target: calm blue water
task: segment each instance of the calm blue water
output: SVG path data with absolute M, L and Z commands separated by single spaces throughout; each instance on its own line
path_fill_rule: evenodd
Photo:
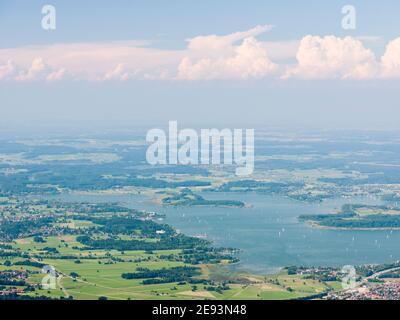
M 203 193 L 206 199 L 235 199 L 243 201 L 253 206 L 248 208 L 182 207 L 178 208 L 158 206 L 144 196 L 136 195 L 84 196 L 68 194 L 56 197 L 66 201 L 113 201 L 122 202 L 133 208 L 148 210 L 166 214 L 165 222 L 174 226 L 186 234 L 191 235 L 207 234 L 209 240 L 214 241 L 215 245 L 241 249 L 240 257 L 241 262 L 233 267 L 236 269 L 257 273 L 267 273 L 275 271 L 284 266 L 297 265 L 338 266 L 389 262 L 400 259 L 400 231 L 344 231 L 315 229 L 297 221 L 297 217 L 301 214 L 308 214 L 329 213 L 340 208 L 343 203 L 380 203 L 376 200 L 366 198 L 350 199 L 339 199 L 326 201 L 321 204 L 313 204 L 303 203 L 279 196 L 272 196 L 250 193 L 233 193 L 227 194 Z

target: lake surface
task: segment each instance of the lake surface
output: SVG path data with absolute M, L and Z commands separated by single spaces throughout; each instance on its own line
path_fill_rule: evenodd
M 189 235 L 207 235 L 208 239 L 213 241 L 216 246 L 233 247 L 241 250 L 239 257 L 241 261 L 232 268 L 239 270 L 243 270 L 255 273 L 268 273 L 277 271 L 280 267 L 296 265 L 337 266 L 392 262 L 400 259 L 400 231 L 347 231 L 315 229 L 298 221 L 297 217 L 302 214 L 309 214 L 332 213 L 346 203 L 380 204 L 380 201 L 369 198 L 341 199 L 328 200 L 322 203 L 305 203 L 292 200 L 282 196 L 273 196 L 251 193 L 202 193 L 206 199 L 220 199 L 241 200 L 252 206 L 248 208 L 204 207 L 169 207 L 159 206 L 143 195 L 87 195 L 65 194 L 56 197 L 65 201 L 122 202 L 132 208 L 158 212 L 166 215 L 165 222 L 174 226 L 182 232 Z

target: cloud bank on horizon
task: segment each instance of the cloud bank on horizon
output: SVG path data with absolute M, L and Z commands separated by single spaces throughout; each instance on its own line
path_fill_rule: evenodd
M 125 81 L 137 79 L 189 81 L 202 80 L 238 80 L 270 78 L 275 79 L 354 79 L 358 80 L 400 78 L 400 37 L 389 42 L 383 55 L 378 59 L 373 51 L 365 47 L 361 39 L 348 36 L 343 38 L 332 36 L 307 35 L 299 41 L 273 42 L 257 40 L 257 36 L 269 31 L 274 27 L 270 25 L 259 25 L 249 30 L 222 36 L 216 35 L 198 36 L 187 40 L 187 47 L 182 50 L 170 50 L 151 48 L 151 43 L 144 41 L 135 41 L 100 43 L 75 43 L 0 49 L 0 81 L 13 81 L 17 82 L 74 80 L 93 81 Z M 289 57 L 293 57 L 293 63 L 281 62 Z

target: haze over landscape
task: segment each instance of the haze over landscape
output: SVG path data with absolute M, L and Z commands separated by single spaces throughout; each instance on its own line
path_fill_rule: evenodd
M 3 114 L 1 118 L 2 127 L 72 127 L 128 127 L 140 124 L 161 125 L 172 119 L 188 125 L 225 125 L 294 127 L 396 129 L 398 116 L 397 99 L 400 49 L 397 31 L 400 27 L 396 9 L 399 5 L 394 1 L 375 2 L 356 1 L 352 4 L 357 10 L 357 26 L 355 30 L 343 30 L 341 4 L 310 1 L 299 3 L 284 1 L 277 4 L 254 1 L 252 5 L 224 1 L 195 3 L 148 1 L 120 1 L 111 8 L 108 4 L 88 1 L 79 5 L 55 0 L 53 4 L 57 9 L 57 29 L 48 31 L 41 29 L 40 1 L 3 1 L 0 8 L 0 82 L 0 95 Z

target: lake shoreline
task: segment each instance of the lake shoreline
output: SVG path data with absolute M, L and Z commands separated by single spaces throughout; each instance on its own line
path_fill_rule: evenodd
M 236 199 L 252 205 L 251 207 L 237 208 L 186 206 L 163 206 L 154 202 L 156 192 L 139 193 L 141 194 L 97 195 L 80 195 L 68 193 L 51 197 L 66 201 L 111 202 L 119 202 L 135 209 L 160 213 L 165 217 L 162 222 L 172 226 L 181 232 L 190 236 L 201 234 L 206 234 L 208 240 L 213 242 L 214 246 L 237 248 L 241 252 L 237 255 L 240 261 L 233 269 L 259 274 L 273 273 L 277 270 L 291 265 L 304 266 L 334 266 L 376 264 L 400 260 L 397 244 L 400 239 L 400 232 L 394 232 L 390 235 L 390 230 L 377 230 L 373 233 L 362 230 L 337 230 L 320 227 L 312 227 L 305 223 L 298 220 L 299 212 L 310 215 L 322 212 L 335 212 L 348 202 L 359 203 L 381 204 L 368 198 L 336 199 L 327 200 L 321 203 L 313 204 L 291 200 L 283 196 L 269 196 L 252 193 L 201 193 L 207 199 L 215 200 L 224 199 L 228 200 Z
M 323 226 L 319 224 L 312 221 L 306 221 L 305 224 L 306 224 L 313 228 L 323 230 L 328 230 L 347 231 L 400 231 L 400 228 L 349 228 L 337 227 L 333 227 Z

